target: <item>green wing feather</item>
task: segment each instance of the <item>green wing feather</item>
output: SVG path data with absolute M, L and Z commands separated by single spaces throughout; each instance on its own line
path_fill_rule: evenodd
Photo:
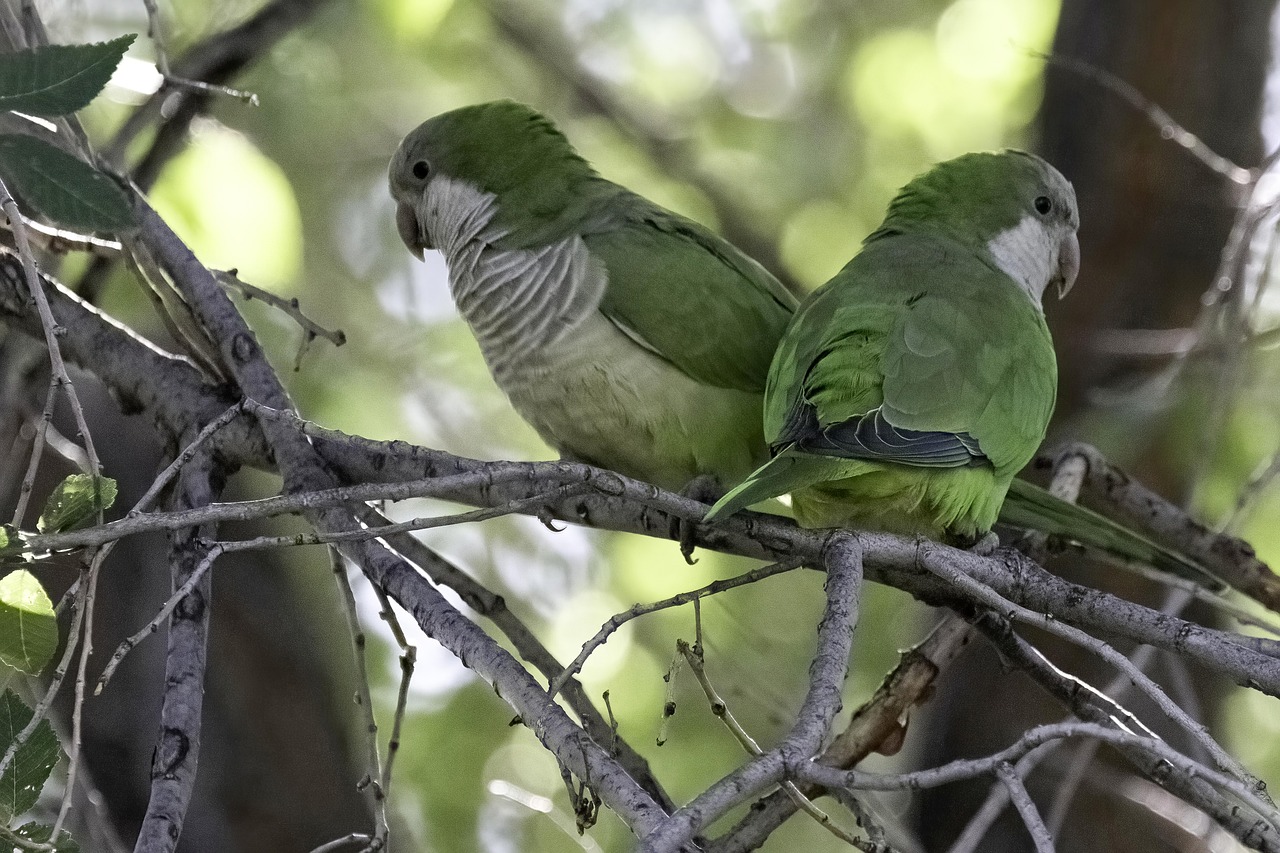
M 810 406 L 820 429 L 855 420 L 877 410 L 888 426 L 917 433 L 952 434 L 974 441 L 1002 481 L 1028 462 L 1042 440 L 1055 397 L 1056 369 L 1049 333 L 1040 312 L 1012 280 L 951 239 L 915 234 L 877 238 L 803 306 L 781 343 L 770 374 L 765 417 L 766 438 L 780 455 L 719 502 L 711 515 L 718 516 L 787 491 L 851 475 L 859 468 L 847 458 L 804 453 L 795 446 L 799 411 Z M 889 452 L 868 459 L 895 462 Z M 910 466 L 930 467 L 913 455 Z M 819 460 L 799 465 L 797 456 Z
M 914 234 L 881 239 L 872 243 L 807 305 L 782 344 L 770 388 L 789 389 L 789 394 L 771 393 L 765 431 L 772 441 L 781 436 L 791 408 L 804 400 L 815 407 L 819 423 L 826 425 L 862 416 L 879 406 L 887 422 L 903 430 L 969 433 L 998 470 L 1025 463 L 1040 441 L 1055 398 L 1056 370 L 1049 333 L 1039 309 L 1004 274 L 949 240 Z
M 909 287 L 886 345 L 884 360 L 884 418 L 901 429 L 966 433 L 976 440 L 999 477 L 1010 476 L 1027 463 L 1039 446 L 1053 408 L 1056 391 L 1056 364 L 1048 329 L 1037 306 L 1003 273 L 991 268 L 971 252 L 952 260 L 932 275 L 944 279 L 913 294 Z M 898 276 L 907 279 L 924 271 L 911 269 L 912 262 L 898 266 Z M 880 279 L 882 292 L 893 284 Z M 904 289 L 899 283 L 891 288 L 899 295 Z
M 583 238 L 591 254 L 605 265 L 609 283 L 599 309 L 623 330 L 689 376 L 713 386 L 759 392 L 763 389 L 774 349 L 797 305 L 795 298 L 765 269 L 704 227 L 630 194 L 627 205 L 615 198 L 614 204 L 627 210 L 620 220 L 612 213 L 606 226 L 588 229 Z
M 1224 583 L 1191 558 L 1172 550 L 1085 507 L 1063 500 L 1034 484 L 1014 478 L 999 516 L 1002 523 L 1061 537 L 1124 559 L 1134 560 L 1189 579 L 1211 589 L 1224 589 Z

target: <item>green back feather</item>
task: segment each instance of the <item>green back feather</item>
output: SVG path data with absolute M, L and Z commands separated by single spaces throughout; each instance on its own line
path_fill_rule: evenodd
M 1050 337 L 1042 315 L 1013 281 L 946 237 L 919 232 L 884 236 L 871 243 L 803 306 L 776 354 L 766 402 L 766 439 L 776 440 L 795 405 L 814 405 L 821 426 L 864 415 L 879 406 L 889 424 L 907 430 L 967 433 L 975 439 L 1000 476 L 1010 476 L 1030 459 L 1041 442 L 1056 396 L 1056 366 Z

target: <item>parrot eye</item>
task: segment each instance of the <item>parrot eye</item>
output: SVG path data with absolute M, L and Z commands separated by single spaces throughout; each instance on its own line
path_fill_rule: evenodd
M 428 162 L 424 160 L 419 160 L 412 165 L 412 173 L 414 177 L 420 180 L 426 179 L 429 175 L 431 170 Z
M 1038 196 L 1033 203 L 1035 208 L 1038 213 L 1042 215 L 1047 215 L 1053 208 L 1052 201 L 1046 196 Z M 415 173 L 416 175 L 416 166 Z

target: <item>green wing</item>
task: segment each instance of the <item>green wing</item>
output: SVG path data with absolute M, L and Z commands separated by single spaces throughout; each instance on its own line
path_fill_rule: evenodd
M 915 234 L 875 240 L 808 304 L 792 329 L 799 336 L 818 329 L 817 343 L 785 341 L 772 377 L 765 433 L 775 447 L 792 443 L 818 454 L 930 467 L 952 467 L 988 461 L 1000 475 L 1010 475 L 1027 462 L 1042 440 L 1055 398 L 1056 370 L 1051 341 L 1040 311 L 1015 283 L 960 245 Z
M 796 307 L 796 299 L 763 267 L 702 226 L 631 195 L 626 216 L 583 235 L 591 255 L 604 263 L 609 280 L 600 310 L 630 336 L 696 380 L 714 386 L 759 392 L 763 389 L 775 347 Z

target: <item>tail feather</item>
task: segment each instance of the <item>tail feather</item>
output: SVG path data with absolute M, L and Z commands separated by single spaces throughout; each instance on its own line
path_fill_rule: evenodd
M 1017 527 L 1037 530 L 1050 535 L 1059 536 L 1118 557 L 1144 563 L 1216 590 L 1224 587 L 1223 582 L 1190 557 L 1168 548 L 1092 510 L 1056 497 L 1046 490 L 1016 477 L 1012 482 L 999 517 L 1000 522 Z
M 789 450 L 785 450 L 755 471 L 742 483 L 731 490 L 712 507 L 705 517 L 704 521 L 712 521 L 721 517 L 727 517 L 745 508 L 825 479 L 820 460 L 815 464 L 816 457 L 809 457 Z

